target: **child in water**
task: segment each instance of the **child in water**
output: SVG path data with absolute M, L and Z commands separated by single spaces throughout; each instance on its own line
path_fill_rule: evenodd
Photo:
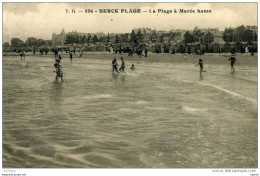
M 200 65 L 200 74 L 203 70 L 203 60 L 201 59 L 199 59 L 199 63 L 195 66 Z
M 133 63 L 130 69 L 132 70 L 135 70 L 135 67 Z

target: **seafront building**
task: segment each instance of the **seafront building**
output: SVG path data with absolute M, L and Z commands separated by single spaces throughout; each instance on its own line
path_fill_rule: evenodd
M 65 50 L 88 51 L 105 51 L 114 50 L 112 51 L 122 50 L 125 52 L 138 49 L 144 50 L 145 48 L 152 52 L 161 53 L 163 52 L 168 53 L 174 53 L 181 52 L 179 53 L 217 52 L 240 52 L 246 48 L 244 47 L 250 47 L 255 52 L 257 52 L 257 42 L 258 30 L 257 26 L 240 26 L 233 29 L 228 27 L 225 31 L 221 31 L 217 28 L 200 28 L 197 26 L 192 30 L 173 29 L 168 31 L 159 30 L 148 28 L 137 28 L 128 33 L 110 33 L 106 34 L 102 32 L 92 33 L 74 31 L 66 33 L 63 28 L 60 34 L 52 34 L 52 48 L 56 48 Z

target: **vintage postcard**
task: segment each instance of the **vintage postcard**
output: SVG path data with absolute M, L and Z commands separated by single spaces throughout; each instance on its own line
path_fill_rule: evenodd
M 230 168 L 225 170 L 215 170 L 211 172 L 240 172 L 245 168 L 248 175 L 255 174 L 258 166 L 258 78 L 258 39 L 257 2 L 247 3 L 120 3 L 42 3 L 2 2 L 3 35 L 2 40 L 2 168 L 174 168 L 217 168 Z

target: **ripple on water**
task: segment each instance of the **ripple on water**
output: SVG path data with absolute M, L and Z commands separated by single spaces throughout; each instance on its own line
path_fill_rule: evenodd
M 92 152 L 95 147 L 93 146 L 87 146 L 83 145 L 85 146 L 80 146 L 69 150 L 69 153 L 74 154 L 84 154 Z
M 54 157 L 55 153 L 56 153 L 56 149 L 52 146 L 42 145 L 44 146 L 41 146 L 35 147 L 31 149 L 34 154 L 41 155 L 47 157 Z
M 97 168 L 114 168 L 123 167 L 120 162 L 122 162 L 116 158 L 112 155 L 110 154 L 98 153 L 92 152 L 94 153 L 91 153 L 84 155 L 84 159 L 89 162 L 93 164 L 94 166 L 95 164 Z
M 233 80 L 229 73 L 226 77 L 209 74 L 214 79 L 206 79 L 198 81 L 199 76 L 186 64 L 181 65 L 156 63 L 154 67 L 143 63 L 133 72 L 128 70 L 126 75 L 111 76 L 111 61 L 83 60 L 73 60 L 73 65 L 68 61 L 63 62 L 65 83 L 59 85 L 55 82 L 53 70 L 54 59 L 44 60 L 39 57 L 27 68 L 21 68 L 21 61 L 14 66 L 9 59 L 4 59 L 3 72 L 3 166 L 14 168 L 32 167 L 41 168 L 85 168 L 94 167 L 104 168 L 108 167 L 115 168 L 121 167 L 128 168 L 150 167 L 154 168 L 165 167 L 173 168 L 186 167 L 216 166 L 257 167 L 257 106 L 257 100 L 248 99 L 257 96 L 257 87 L 255 81 Z M 257 68 L 253 71 L 257 76 Z M 13 58 L 13 62 L 18 59 Z M 141 67 L 143 72 L 139 71 Z

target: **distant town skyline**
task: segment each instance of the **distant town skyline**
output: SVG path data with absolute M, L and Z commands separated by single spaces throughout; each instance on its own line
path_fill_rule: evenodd
M 168 31 L 174 29 L 193 30 L 197 26 L 200 28 L 218 28 L 221 30 L 230 27 L 234 28 L 240 25 L 257 25 L 257 3 L 3 3 L 3 42 L 10 42 L 11 39 L 16 37 L 25 40 L 29 37 L 34 37 L 46 40 L 51 40 L 53 33 L 60 34 L 62 29 L 64 28 L 66 33 L 73 31 L 88 33 L 93 33 L 102 32 L 106 34 L 109 33 L 130 33 L 132 29 L 141 28 L 149 28 L 159 30 L 164 30 Z M 141 9 L 141 11 L 149 11 L 149 9 L 157 10 L 160 9 L 166 10 L 181 9 L 193 9 L 195 10 L 200 9 L 211 10 L 211 13 L 200 14 L 198 13 L 172 13 L 168 14 L 162 13 L 157 13 L 153 14 L 148 12 L 136 14 L 132 13 L 85 13 L 66 13 L 66 9 L 70 12 L 73 8 L 77 11 L 84 11 L 88 9 L 96 11 L 100 9 Z

